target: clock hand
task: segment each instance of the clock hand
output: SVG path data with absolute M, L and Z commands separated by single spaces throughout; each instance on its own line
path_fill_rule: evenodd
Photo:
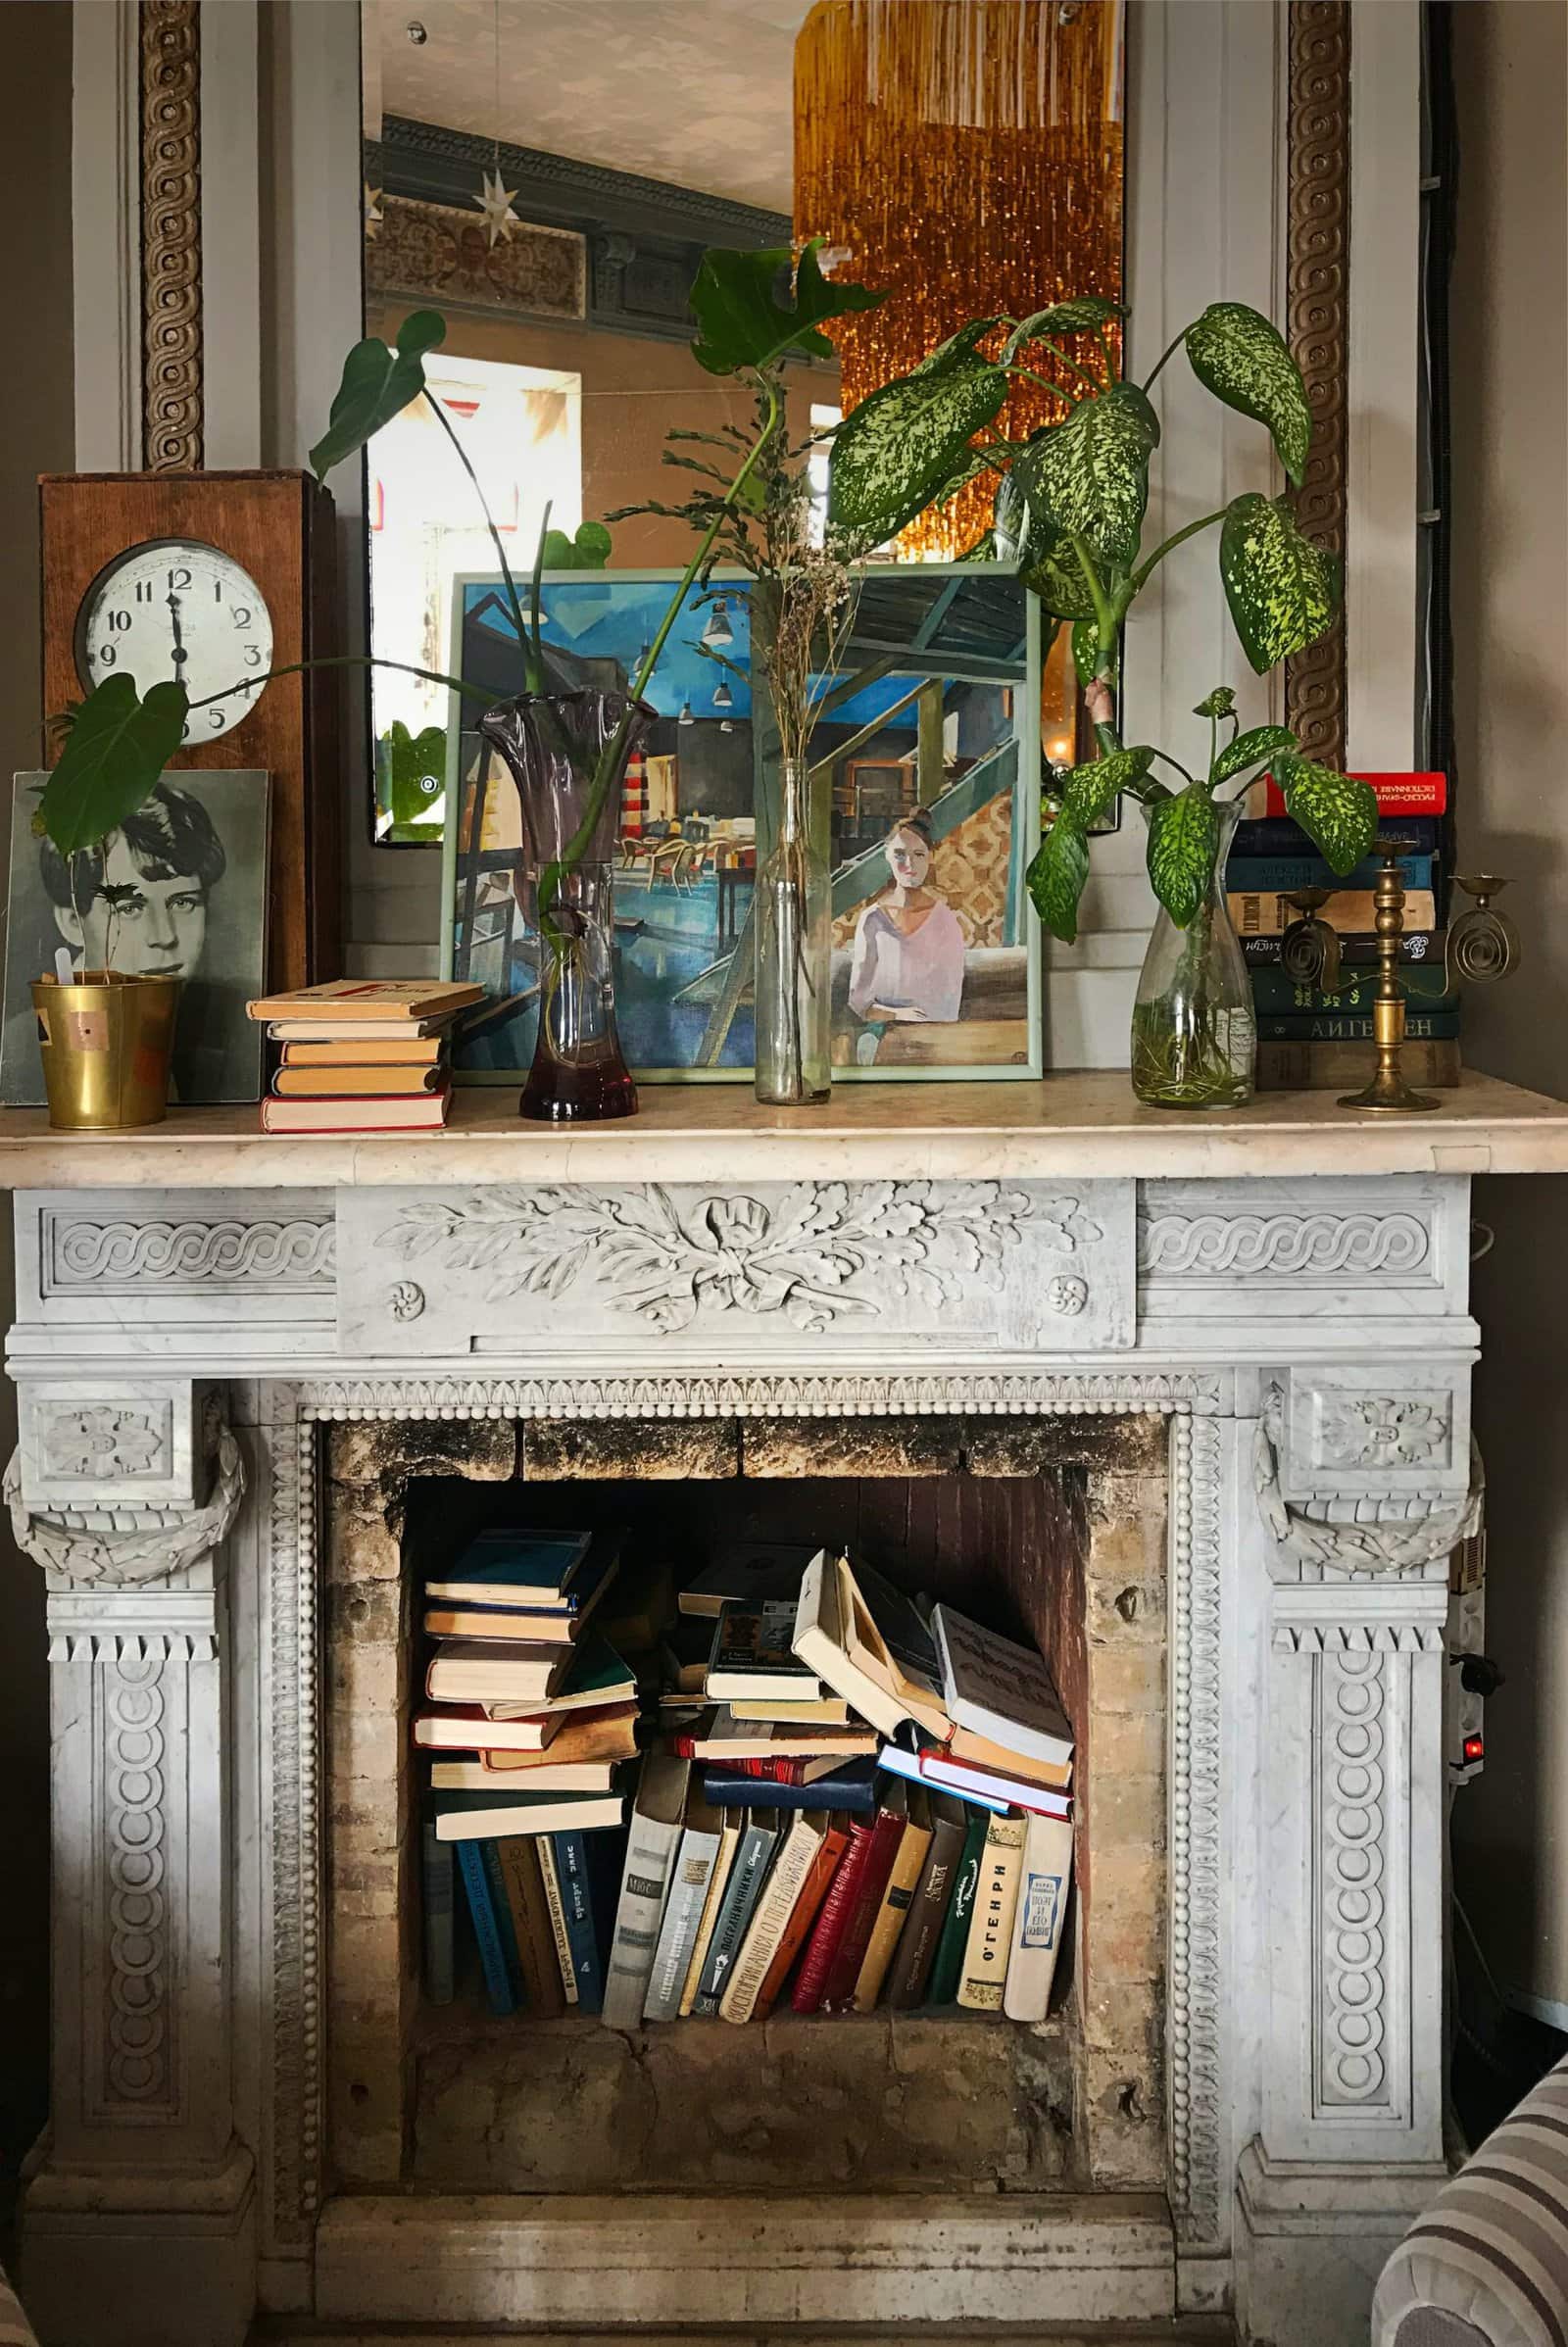
M 176 594 L 171 593 L 167 599 L 171 611 L 173 641 L 172 660 L 176 671 L 176 681 L 179 681 L 178 673 L 189 657 L 184 647 L 180 628 L 179 602 Z

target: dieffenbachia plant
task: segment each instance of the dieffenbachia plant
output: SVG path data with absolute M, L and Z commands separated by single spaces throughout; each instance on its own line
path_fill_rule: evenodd
M 818 239 L 800 252 L 712 250 L 705 254 L 689 299 L 698 329 L 692 353 L 708 373 L 741 378 L 759 391 L 758 428 L 741 450 L 684 574 L 629 684 L 627 715 L 596 760 L 583 822 L 561 860 L 540 876 L 541 924 L 553 944 L 551 916 L 562 878 L 581 863 L 618 767 L 634 705 L 652 677 L 674 622 L 725 521 L 745 501 L 757 467 L 783 416 L 778 369 L 784 359 L 832 357 L 823 322 L 876 306 L 886 296 L 855 284 L 829 284 L 818 266 Z M 445 319 L 424 310 L 406 318 L 393 345 L 369 336 L 349 352 L 323 435 L 311 452 L 311 466 L 321 480 L 418 397 L 428 402 L 470 481 L 495 548 L 517 639 L 522 689 L 549 700 L 540 630 L 540 578 L 543 568 L 602 568 L 611 551 L 610 532 L 599 522 L 585 522 L 570 539 L 547 526 L 541 533 L 526 611 L 481 485 L 424 373 L 426 358 L 445 339 Z M 101 842 L 143 803 L 181 742 L 193 703 L 177 681 L 160 681 L 142 692 L 128 674 L 119 673 L 92 688 L 62 719 L 66 729 L 61 755 L 42 796 L 37 823 L 65 856 Z M 214 702 L 276 677 L 319 666 L 370 665 L 419 676 L 488 705 L 495 693 L 466 680 L 372 655 L 289 663 L 205 698 Z
M 1282 725 L 1240 730 L 1231 690 L 1221 686 L 1198 706 L 1212 727 L 1208 770 L 1197 775 L 1152 744 L 1123 745 L 1115 718 L 1118 650 L 1126 613 L 1167 557 L 1198 533 L 1218 528 L 1220 573 L 1237 637 L 1258 675 L 1322 636 L 1337 615 L 1340 585 L 1336 562 L 1301 533 L 1289 498 L 1250 493 L 1177 530 L 1146 556 L 1141 549 L 1151 464 L 1161 430 L 1148 390 L 1180 347 L 1200 383 L 1224 405 L 1266 425 L 1291 485 L 1301 486 L 1311 438 L 1311 416 L 1299 369 L 1272 323 L 1243 304 L 1214 303 L 1170 345 L 1143 386 L 1121 377 L 1109 328 L 1126 311 L 1097 296 L 1062 301 L 1021 321 L 996 317 L 970 322 L 906 374 L 871 393 L 837 431 L 829 465 L 829 528 L 876 544 L 984 471 L 999 474 L 994 527 L 970 554 L 1013 560 L 1054 624 L 1071 626 L 1073 655 L 1101 755 L 1055 777 L 1046 792 L 1047 838 L 1027 876 L 1043 923 L 1070 943 L 1089 867 L 1088 832 L 1122 792 L 1142 801 L 1149 812 L 1148 869 L 1155 895 L 1179 926 L 1188 924 L 1207 892 L 1219 844 L 1215 799 L 1269 766 L 1293 815 L 1338 874 L 1348 872 L 1370 850 L 1378 815 L 1371 788 L 1302 756 L 1297 735 Z M 1072 380 L 1049 385 L 1070 404 L 1066 418 L 1011 442 L 995 427 L 1014 377 L 1039 381 L 1025 355 L 1044 350 Z M 1173 789 L 1151 771 L 1157 762 L 1183 778 Z

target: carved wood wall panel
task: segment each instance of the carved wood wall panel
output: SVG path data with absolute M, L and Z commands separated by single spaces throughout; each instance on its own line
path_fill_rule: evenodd
M 203 464 L 203 364 L 201 254 L 200 59 L 198 0 L 140 0 L 143 367 L 143 464 L 151 471 L 190 470 Z
M 1305 534 L 1345 562 L 1348 538 L 1350 23 L 1349 0 L 1292 0 L 1289 14 L 1287 302 L 1287 338 L 1302 371 L 1314 421 L 1312 448 L 1297 510 Z M 1285 665 L 1285 715 L 1309 757 L 1340 766 L 1346 756 L 1347 701 L 1346 635 L 1343 610 L 1331 631 Z

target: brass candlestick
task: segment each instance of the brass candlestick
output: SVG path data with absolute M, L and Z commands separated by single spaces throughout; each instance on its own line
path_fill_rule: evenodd
M 1379 973 L 1372 1005 L 1376 1063 L 1372 1081 L 1359 1093 L 1341 1097 L 1339 1105 L 1378 1113 L 1411 1113 L 1438 1109 L 1443 1103 L 1436 1098 L 1413 1091 L 1402 1074 L 1400 1059 L 1405 1030 L 1405 998 L 1396 974 L 1403 929 L 1404 886 L 1398 863 L 1410 844 L 1394 836 L 1379 834 L 1373 845 L 1381 865 L 1374 897 L 1374 928 L 1376 933 Z

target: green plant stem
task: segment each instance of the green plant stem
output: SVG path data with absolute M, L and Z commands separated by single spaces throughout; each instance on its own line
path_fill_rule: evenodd
M 1157 566 L 1175 548 L 1201 531 L 1226 519 L 1226 509 L 1221 509 L 1194 520 L 1162 542 L 1133 575 L 1130 585 L 1133 596 L 1140 592 Z
M 1170 342 L 1142 387 L 1147 392 L 1170 359 L 1185 340 L 1185 328 Z
M 479 504 L 500 563 L 520 646 L 527 648 L 524 617 L 520 599 L 507 558 L 498 528 L 473 466 L 441 404 L 426 384 L 423 388 L 423 395 L 448 438 L 472 487 Z
M 1106 386 L 1099 377 L 1072 359 L 1048 339 L 1044 344 L 1071 371 L 1081 377 L 1095 395 L 1101 394 Z M 1052 382 L 1030 369 L 1016 363 L 1010 363 L 1006 370 L 1059 398 L 1066 396 L 1062 386 Z
M 623 754 L 638 702 L 663 649 L 686 595 L 781 419 L 782 401 L 776 380 L 764 372 L 761 377 L 768 408 L 763 425 L 732 480 L 722 505 L 710 522 L 670 601 L 658 631 L 631 684 L 627 709 L 598 759 L 583 819 L 561 856 L 543 870 L 538 893 L 540 928 L 556 956 L 563 951 L 561 935 L 551 912 L 562 881 L 579 866 L 602 814 L 609 788 Z
M 1196 782 L 1196 778 L 1179 759 L 1159 750 L 1154 750 L 1153 756 L 1179 772 L 1189 784 Z
M 187 710 L 203 708 L 229 698 L 241 690 L 292 674 L 309 672 L 320 668 L 340 668 L 352 666 L 382 667 L 422 678 L 490 705 L 494 700 L 494 692 L 454 676 L 378 656 L 348 655 L 320 657 L 272 668 L 258 676 L 252 673 L 220 690 L 186 704 Z
M 1103 358 L 1107 385 L 1115 382 L 1118 378 L 1118 368 L 1108 339 L 1105 327 L 1102 325 L 1096 329 L 1097 338 Z

